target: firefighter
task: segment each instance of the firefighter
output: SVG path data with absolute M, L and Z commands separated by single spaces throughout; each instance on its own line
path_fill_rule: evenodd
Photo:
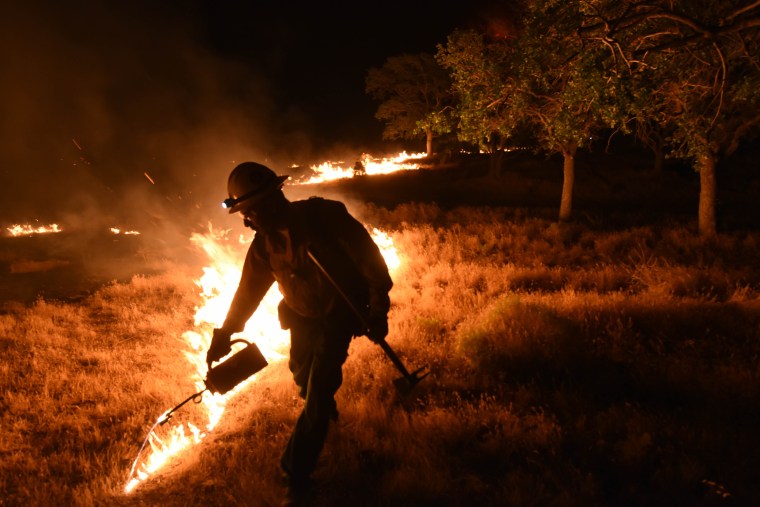
M 325 440 L 330 420 L 337 421 L 338 413 L 334 396 L 342 382 L 342 369 L 352 337 L 364 335 L 380 343 L 388 333 L 387 313 L 390 305 L 389 293 L 392 283 L 386 264 L 378 248 L 363 225 L 350 215 L 345 206 L 337 201 L 313 197 L 305 200 L 289 201 L 281 189 L 288 176 L 279 176 L 266 166 L 246 161 L 234 168 L 228 179 L 228 198 L 223 203 L 230 213 L 240 213 L 246 226 L 254 230 L 255 234 L 245 259 L 239 284 L 222 327 L 214 330 L 207 356 L 208 365 L 230 353 L 230 336 L 242 330 L 275 280 L 283 297 L 278 309 L 281 328 L 290 330 L 291 340 L 289 366 L 304 405 L 281 458 L 281 466 L 291 493 L 307 489 Z M 348 296 L 355 308 L 364 312 L 369 329 L 364 329 L 343 296 Z

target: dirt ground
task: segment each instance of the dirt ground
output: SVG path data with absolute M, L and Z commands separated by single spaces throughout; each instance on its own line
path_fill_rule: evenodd
M 163 271 L 169 263 L 178 261 L 189 262 L 194 258 L 189 245 L 169 245 L 153 236 L 151 231 L 140 235 L 116 235 L 107 230 L 103 231 L 74 230 L 64 232 L 15 237 L 0 236 L 0 310 L 3 306 L 33 303 L 37 299 L 75 301 L 85 297 L 104 285 L 114 281 L 127 281 L 136 275 L 150 275 Z

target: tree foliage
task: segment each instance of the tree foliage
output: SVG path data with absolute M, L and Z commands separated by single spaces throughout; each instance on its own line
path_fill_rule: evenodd
M 497 36 L 484 30 L 456 30 L 434 56 L 390 59 L 382 69 L 373 69 L 367 79 L 367 91 L 384 100 L 377 117 L 388 121 L 385 137 L 391 138 L 447 131 L 452 128 L 451 95 L 443 92 L 442 66 L 450 72 L 451 89 L 457 98 L 458 137 L 498 156 L 526 124 L 542 150 L 563 154 L 565 176 L 559 220 L 570 218 L 575 152 L 587 146 L 594 135 L 603 129 L 627 131 L 635 123 L 635 131 L 660 157 L 667 149 L 671 156 L 691 159 L 700 174 L 699 231 L 706 236 L 715 235 L 716 168 L 719 161 L 737 149 L 740 143 L 759 134 L 760 115 L 760 0 L 521 0 L 512 32 Z M 437 76 L 429 86 L 425 73 Z M 430 67 L 435 59 L 440 66 Z
M 568 220 L 571 212 L 574 175 L 574 157 L 577 149 L 589 144 L 592 134 L 600 128 L 622 124 L 624 111 L 616 102 L 614 86 L 610 86 L 610 76 L 604 71 L 602 50 L 593 47 L 585 48 L 576 32 L 583 16 L 578 1 L 539 0 L 525 3 L 518 28 L 510 36 L 492 37 L 473 31 L 457 31 L 450 36 L 446 45 L 438 48 L 437 59 L 450 70 L 459 101 L 459 137 L 498 154 L 521 125 L 529 125 L 544 150 L 563 154 L 564 183 L 560 211 L 560 220 Z
M 756 136 L 760 117 L 760 7 L 760 1 L 661 0 L 644 2 L 633 0 L 587 0 L 582 3 L 585 17 L 579 32 L 588 44 L 606 48 L 608 61 L 612 62 L 614 71 L 639 83 L 646 83 L 631 102 L 631 114 L 643 120 L 656 122 L 670 131 L 670 146 L 672 155 L 693 159 L 701 179 L 699 226 L 701 234 L 710 236 L 716 234 L 715 199 L 715 168 L 719 160 L 737 149 L 742 140 Z
M 457 132 L 459 139 L 476 146 L 487 153 L 496 153 L 506 148 L 521 120 L 513 105 L 515 77 L 514 60 L 514 41 L 510 38 L 488 38 L 485 34 L 472 30 L 458 30 L 449 36 L 446 45 L 439 45 L 436 57 L 441 64 L 451 72 L 452 85 L 457 97 L 459 123 Z
M 645 102 L 658 104 L 665 116 L 661 120 L 671 122 L 676 128 L 672 139 L 678 155 L 693 157 L 731 154 L 760 121 L 760 96 L 756 91 L 760 83 L 760 31 L 760 2 L 690 0 L 650 2 L 598 0 L 586 3 L 587 16 L 582 31 L 585 39 L 606 46 L 609 51 L 608 56 L 629 75 L 648 81 L 649 96 L 656 95 L 656 100 L 640 101 L 638 106 L 644 109 Z
M 427 143 L 427 155 L 433 155 L 432 141 L 435 135 L 450 133 L 454 126 L 450 75 L 440 66 L 432 55 L 425 53 L 411 55 L 407 54 L 388 58 L 382 67 L 369 69 L 366 79 L 366 92 L 381 102 L 375 116 L 385 123 L 383 139 L 412 139 L 425 138 Z
M 576 30 L 582 15 L 579 1 L 540 0 L 527 3 L 524 21 L 524 29 L 519 40 L 517 53 L 520 57 L 519 70 L 518 96 L 521 102 L 518 106 L 536 126 L 538 137 L 545 149 L 562 154 L 564 178 L 559 215 L 560 222 L 569 220 L 571 215 L 576 150 L 589 145 L 593 134 L 605 127 L 614 127 L 623 122 L 622 111 L 616 100 L 615 87 L 611 85 L 611 76 L 606 72 L 599 49 L 583 46 Z
M 538 0 L 528 3 L 525 14 L 523 32 L 518 40 L 520 108 L 538 125 L 541 142 L 546 149 L 565 153 L 588 145 L 591 135 L 600 129 L 620 125 L 624 119 L 615 88 L 600 53 L 596 48 L 584 46 L 577 33 L 582 14 L 579 1 Z

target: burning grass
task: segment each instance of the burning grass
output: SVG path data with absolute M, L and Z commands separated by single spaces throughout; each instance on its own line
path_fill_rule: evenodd
M 724 500 L 745 506 L 760 502 L 756 486 L 760 452 L 758 398 L 760 394 L 760 271 L 757 264 L 758 233 L 734 233 L 706 243 L 678 224 L 602 231 L 580 224 L 563 226 L 510 209 L 461 208 L 446 212 L 432 205 L 408 204 L 389 210 L 367 206 L 359 211 L 365 222 L 386 231 L 399 253 L 388 339 L 410 368 L 429 363 L 432 372 L 406 400 L 395 397 L 391 383 L 397 373 L 379 349 L 364 338 L 353 341 L 338 398 L 340 420 L 333 426 L 315 478 L 320 486 L 314 505 L 710 505 Z M 173 272 L 110 285 L 82 301 L 68 304 L 44 300 L 0 314 L 0 404 L 3 413 L 0 440 L 0 505 L 277 505 L 283 492 L 277 484 L 279 456 L 301 407 L 284 362 L 270 364 L 244 392 L 229 401 L 219 425 L 198 445 L 178 457 L 128 495 L 123 492 L 127 474 L 144 435 L 158 416 L 196 390 L 181 333 L 194 328 L 194 308 L 201 300 L 191 274 L 177 266 Z M 181 420 L 204 424 L 192 403 L 175 415 Z

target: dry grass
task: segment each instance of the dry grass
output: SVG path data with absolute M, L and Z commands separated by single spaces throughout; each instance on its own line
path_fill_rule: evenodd
M 72 304 L 38 301 L 28 308 L 17 308 L 0 316 L 0 346 L 4 359 L 0 371 L 0 406 L 2 410 L 2 431 L 0 435 L 0 505 L 95 505 L 123 487 L 124 470 L 135 451 L 134 442 L 143 438 L 145 422 L 155 419 L 186 385 L 187 370 L 179 352 L 178 330 L 191 325 L 192 285 L 183 279 L 165 275 L 148 279 L 136 276 L 130 284 L 115 284 L 104 288 L 81 304 Z
M 428 363 L 433 373 L 407 398 L 396 397 L 391 384 L 397 373 L 379 349 L 363 338 L 353 341 L 338 398 L 341 419 L 332 429 L 315 478 L 319 487 L 313 505 L 757 505 L 760 501 L 755 479 L 760 466 L 759 410 L 760 384 L 760 272 L 757 259 L 759 233 L 731 233 L 707 243 L 679 225 L 606 230 L 579 224 L 564 226 L 509 208 L 458 208 L 446 212 L 434 205 L 408 204 L 389 209 L 366 205 L 360 212 L 365 221 L 391 232 L 404 264 L 395 277 L 389 341 L 410 367 Z M 39 302 L 0 314 L 2 432 L 0 438 L 0 505 L 278 505 L 283 492 L 277 484 L 279 456 L 301 407 L 284 363 L 272 364 L 245 394 L 232 399 L 222 422 L 209 437 L 128 496 L 122 492 L 131 461 L 155 417 L 193 391 L 179 335 L 190 327 L 196 296 L 189 275 L 178 272 L 111 285 L 78 303 Z

